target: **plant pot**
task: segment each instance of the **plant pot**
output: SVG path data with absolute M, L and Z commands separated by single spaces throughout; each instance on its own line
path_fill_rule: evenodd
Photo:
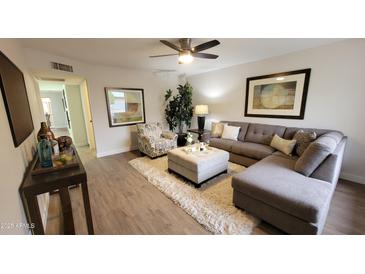
M 176 133 L 178 134 L 177 143 L 177 144 L 179 147 L 184 146 L 186 145 L 186 141 L 187 133 Z

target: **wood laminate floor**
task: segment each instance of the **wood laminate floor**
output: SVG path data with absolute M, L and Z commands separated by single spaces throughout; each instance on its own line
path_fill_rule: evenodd
M 128 164 L 130 160 L 140 156 L 137 151 L 124 153 L 95 159 L 94 153 L 86 147 L 77 149 L 87 171 L 90 197 L 95 234 L 211 234 L 198 223 L 151 184 Z M 332 201 L 331 207 L 323 234 L 365 234 L 365 185 L 358 184 L 341 180 L 338 185 Z M 58 193 L 50 196 L 50 202 L 46 234 L 62 234 L 62 218 Z M 72 205 L 74 214 L 75 229 L 77 234 L 87 234 L 86 224 L 84 215 L 81 192 L 80 188 L 70 189 Z M 258 227 L 254 229 L 253 234 L 279 234 L 283 233 L 263 221 Z

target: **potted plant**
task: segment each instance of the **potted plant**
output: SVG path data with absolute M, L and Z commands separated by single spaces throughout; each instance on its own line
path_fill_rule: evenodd
M 170 89 L 166 91 L 165 96 L 165 102 L 166 106 L 165 111 L 165 117 L 171 131 L 178 130 L 178 141 L 177 139 L 178 146 L 183 146 L 186 142 L 186 138 L 187 134 L 184 131 L 184 127 L 190 127 L 193 114 L 192 96 L 192 92 L 193 88 L 188 82 L 183 85 L 179 85 L 177 88 L 178 93 L 173 97 L 173 91 Z

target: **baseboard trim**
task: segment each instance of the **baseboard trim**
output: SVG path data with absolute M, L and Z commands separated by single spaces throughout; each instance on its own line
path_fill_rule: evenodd
M 361 184 L 365 184 L 365 177 L 357 175 L 346 173 L 342 172 L 340 176 L 341 179 L 343 179 L 357 183 Z
M 97 158 L 99 158 L 112 155 L 121 153 L 130 151 L 138 149 L 137 148 L 137 146 L 132 146 L 128 147 L 124 147 L 117 149 L 101 152 L 97 152 L 96 155 Z

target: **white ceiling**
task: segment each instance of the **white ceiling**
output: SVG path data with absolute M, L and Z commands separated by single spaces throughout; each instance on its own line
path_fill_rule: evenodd
M 175 56 L 156 58 L 149 58 L 149 55 L 168 54 L 176 52 L 158 41 L 161 39 L 129 39 L 127 38 L 115 39 L 50 39 L 21 39 L 25 47 L 33 48 L 88 63 L 129 68 L 151 70 L 155 71 L 164 70 L 173 70 L 177 73 L 190 75 L 218 69 L 238 64 L 251 62 L 323 45 L 339 41 L 340 39 L 285 39 L 273 38 L 257 39 L 243 38 L 221 39 L 217 38 L 222 44 L 203 52 L 220 55 L 218 59 L 214 60 L 196 58 L 192 64 L 179 65 Z M 208 38 L 206 39 L 197 38 L 192 40 L 192 45 L 194 46 L 213 39 Z M 178 43 L 178 39 L 165 39 L 174 43 Z

